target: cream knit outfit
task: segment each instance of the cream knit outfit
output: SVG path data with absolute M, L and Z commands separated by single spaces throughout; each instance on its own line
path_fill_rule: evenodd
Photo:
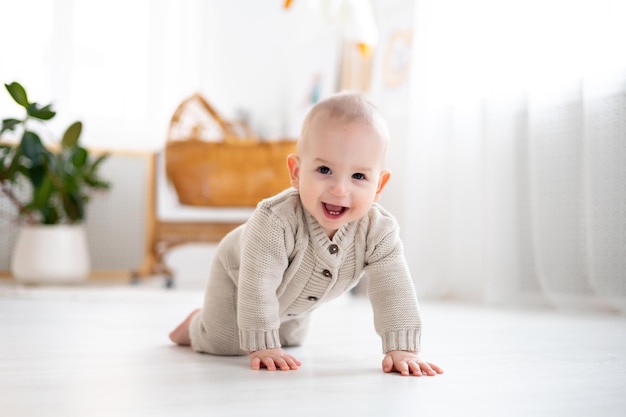
M 345 225 L 330 240 L 320 225 L 303 207 L 297 190 L 292 188 L 259 203 L 256 210 L 247 222 L 230 233 L 221 241 L 212 262 L 202 311 L 193 318 L 189 329 L 193 350 L 219 355 L 240 355 L 254 350 L 300 345 L 304 339 L 310 312 L 322 304 L 336 298 L 357 285 L 364 272 L 368 278 L 368 294 L 373 309 L 374 325 L 382 340 L 383 353 L 394 350 L 419 351 L 420 344 L 421 322 L 414 286 L 405 261 L 397 223 L 393 217 L 378 204 L 374 204 L 365 217 Z

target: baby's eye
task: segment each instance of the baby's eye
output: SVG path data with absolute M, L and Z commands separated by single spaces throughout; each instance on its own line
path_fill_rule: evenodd
M 327 174 L 331 173 L 331 169 L 325 166 L 321 166 L 316 170 L 320 173 L 323 174 Z
M 361 173 L 354 173 L 352 176 L 352 178 L 359 180 L 363 180 L 366 179 L 365 175 Z

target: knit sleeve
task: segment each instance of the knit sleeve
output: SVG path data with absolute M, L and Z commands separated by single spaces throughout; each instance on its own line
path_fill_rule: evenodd
M 278 300 L 276 291 L 282 281 L 284 273 L 288 265 L 288 261 L 286 253 L 286 241 L 285 226 L 278 217 L 272 214 L 270 210 L 266 210 L 262 208 L 257 210 L 247 223 L 241 239 L 242 248 L 238 286 L 238 323 L 241 349 L 249 352 L 262 349 L 277 348 L 281 346 L 279 335 L 280 321 Z
M 394 220 L 383 221 L 384 228 L 376 227 L 374 231 L 368 235 L 368 252 L 366 256 L 366 271 L 368 278 L 368 294 L 372 305 L 375 328 L 382 340 L 382 347 L 384 353 L 394 350 L 419 351 L 422 324 L 416 295 L 412 279 L 405 259 L 397 225 Z

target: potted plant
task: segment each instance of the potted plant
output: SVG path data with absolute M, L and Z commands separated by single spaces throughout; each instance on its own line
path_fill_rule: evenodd
M 17 82 L 4 85 L 12 98 L 25 112 L 24 118 L 3 118 L 0 133 L 0 192 L 15 206 L 20 227 L 11 263 L 11 269 L 15 278 L 26 283 L 44 282 L 65 283 L 81 281 L 87 277 L 90 267 L 88 250 L 84 226 L 87 204 L 94 191 L 108 188 L 110 184 L 98 177 L 98 171 L 107 154 L 92 157 L 87 149 L 80 146 L 79 139 L 83 125 L 79 120 L 68 127 L 58 145 L 46 146 L 34 128 L 36 124 L 42 125 L 56 115 L 51 104 L 43 106 L 30 100 L 25 89 Z M 16 140 L 12 143 L 2 141 L 2 135 L 12 131 Z

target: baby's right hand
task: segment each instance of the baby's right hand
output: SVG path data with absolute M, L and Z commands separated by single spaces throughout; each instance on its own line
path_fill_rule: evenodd
M 290 370 L 297 370 L 301 363 L 299 360 L 288 354 L 281 348 L 277 348 L 273 349 L 267 349 L 249 352 L 250 363 L 253 370 L 258 370 L 262 368 L 266 368 L 271 371 L 274 371 L 278 369 L 285 371 Z

